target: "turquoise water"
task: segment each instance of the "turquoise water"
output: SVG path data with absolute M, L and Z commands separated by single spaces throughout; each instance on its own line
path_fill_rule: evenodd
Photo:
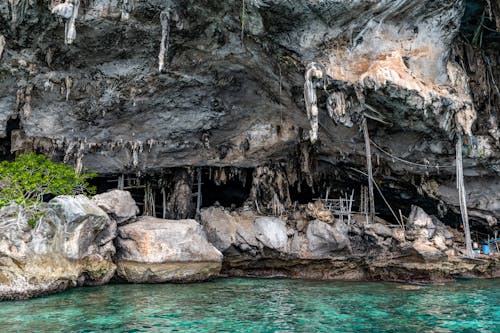
M 57 295 L 25 301 L 9 302 L 0 302 L 0 332 L 31 331 L 54 332 L 288 332 L 500 332 L 500 280 L 463 281 L 440 286 L 424 286 L 419 290 L 402 290 L 400 284 L 391 283 L 335 282 L 294 280 L 222 279 L 206 283 L 179 285 L 174 284 L 152 285 L 113 285 L 75 289 Z

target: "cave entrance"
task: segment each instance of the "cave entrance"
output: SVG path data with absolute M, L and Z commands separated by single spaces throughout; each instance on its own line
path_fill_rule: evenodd
M 218 204 L 223 207 L 234 208 L 243 206 L 244 202 L 249 198 L 252 182 L 253 169 L 241 168 L 219 168 L 215 169 L 205 168 L 202 171 L 202 183 L 201 192 L 202 196 L 201 207 L 209 207 Z
M 11 151 L 12 147 L 12 141 L 11 137 L 12 135 L 12 131 L 15 130 L 20 129 L 20 121 L 18 116 L 14 117 L 16 118 L 11 118 L 7 121 L 6 132 L 6 137 L 2 139 L 0 139 L 0 161 L 3 160 L 13 160 L 15 156 L 13 155 Z
M 195 218 L 198 198 L 198 171 L 201 170 L 201 208 L 217 205 L 230 208 L 241 207 L 248 198 L 251 190 L 253 169 L 243 168 L 200 168 L 195 169 L 179 168 L 165 169 L 158 173 L 152 173 L 140 176 L 134 175 L 113 175 L 97 177 L 91 180 L 90 184 L 96 187 L 96 193 L 103 193 L 113 189 L 123 189 L 129 191 L 140 209 L 140 215 L 146 215 L 170 219 Z

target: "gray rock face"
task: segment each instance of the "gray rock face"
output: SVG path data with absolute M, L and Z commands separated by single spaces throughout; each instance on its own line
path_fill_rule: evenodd
M 306 231 L 303 233 L 291 228 L 281 219 L 269 217 L 261 217 L 252 212 L 231 213 L 221 208 L 212 207 L 202 211 L 202 223 L 207 230 L 209 241 L 227 256 L 234 257 L 240 256 L 249 260 L 257 260 L 261 258 L 298 258 L 309 259 L 321 257 L 326 258 L 335 253 L 339 254 L 350 251 L 350 242 L 347 234 L 349 229 L 347 225 L 339 221 L 332 225 L 316 220 L 309 222 Z
M 308 141 L 312 126 L 318 126 L 316 150 L 323 160 L 340 169 L 347 163 L 357 167 L 363 166 L 364 148 L 356 119 L 364 112 L 369 116 L 371 139 L 389 154 L 381 153 L 380 158 L 394 174 L 409 177 L 389 177 L 390 181 L 406 188 L 410 179 L 430 173 L 439 182 L 446 183 L 453 172 L 450 161 L 454 157 L 453 134 L 458 130 L 490 143 L 487 148 L 465 158 L 465 169 L 472 178 L 497 177 L 499 156 L 498 106 L 486 101 L 480 103 L 472 99 L 469 78 L 461 67 L 470 67 L 490 87 L 496 86 L 484 78 L 491 76 L 487 68 L 477 69 L 479 58 L 458 53 L 453 46 L 465 8 L 463 0 L 421 1 L 346 0 L 302 1 L 268 0 L 246 1 L 246 19 L 242 28 L 241 2 L 185 0 L 158 1 L 152 0 L 136 1 L 133 9 L 115 1 L 94 0 L 78 12 L 76 38 L 71 45 L 65 45 L 61 19 L 51 13 L 49 6 L 39 6 L 31 1 L 4 2 L 0 6 L 1 33 L 7 42 L 3 51 L 0 90 L 0 138 L 6 138 L 0 147 L 3 151 L 42 150 L 102 174 L 156 172 L 164 168 L 199 165 L 216 166 L 257 167 L 265 161 L 286 162 L 298 143 Z M 495 224 L 500 216 L 495 203 L 488 204 L 474 199 L 471 205 L 476 220 Z M 313 62 L 318 66 L 318 77 L 311 78 L 310 93 L 323 103 L 315 107 L 316 115 L 308 114 L 304 94 L 306 68 Z M 8 142 L 7 122 L 18 118 L 21 142 Z M 399 157 L 411 156 L 411 161 L 430 166 L 414 168 L 406 163 L 393 163 L 390 154 Z M 489 59 L 496 82 L 500 82 L 497 49 Z M 472 87 L 480 98 L 497 95 L 495 91 L 486 94 L 482 87 Z M 160 43 L 163 39 L 169 45 L 159 65 Z M 165 37 L 160 18 L 162 12 L 167 27 L 170 33 Z M 42 39 L 32 39 L 33 35 L 44 35 Z M 321 119 L 321 126 L 314 124 L 314 119 Z M 353 124 L 351 129 L 341 124 Z M 476 117 L 480 123 L 473 127 Z
M 83 196 L 63 196 L 53 199 L 43 210 L 44 214 L 38 222 L 35 228 L 28 227 L 24 211 L 18 207 L 7 207 L 0 210 L 0 259 L 2 268 L 0 272 L 0 299 L 13 299 L 26 298 L 54 292 L 80 285 L 95 285 L 107 283 L 115 273 L 116 266 L 111 262 L 115 249 L 112 241 L 116 234 L 116 222 L 112 221 L 106 214 L 90 200 Z
M 93 197 L 93 201 L 102 209 L 117 221 L 118 224 L 122 223 L 135 216 L 139 213 L 139 209 L 131 195 L 129 191 L 113 190 L 108 192 L 97 195 Z
M 412 246 L 413 251 L 424 260 L 435 260 L 440 259 L 446 256 L 444 253 L 452 246 L 453 242 L 454 236 L 442 222 L 430 216 L 421 208 L 417 206 L 413 206 L 408 221 L 406 234 L 408 239 L 413 241 Z
M 388 227 L 387 226 L 380 223 L 374 223 L 369 226 L 373 231 L 376 234 L 383 237 L 393 237 L 394 234 L 392 230 Z
M 333 226 L 315 219 L 308 225 L 306 234 L 310 250 L 317 256 L 328 256 L 333 252 L 337 252 L 343 250 L 350 250 L 350 245 L 349 239 L 347 236 L 347 229 L 344 223 L 337 220 Z
M 269 248 L 279 250 L 277 251 L 285 252 L 286 250 L 288 239 L 286 224 L 285 222 L 277 218 L 264 217 L 255 219 L 256 236 L 262 243 L 265 246 Z
M 424 210 L 417 206 L 413 206 L 410 216 L 409 215 L 407 226 L 408 230 L 408 234 L 411 238 L 416 239 L 420 238 L 425 239 L 430 239 L 434 235 L 436 228 L 431 218 Z
M 118 228 L 118 235 L 116 239 L 117 251 L 116 259 L 118 276 L 126 281 L 137 283 L 182 282 L 204 280 L 216 276 L 220 271 L 222 259 L 222 254 L 212 245 L 208 243 L 205 233 L 200 225 L 195 220 L 165 220 L 149 217 L 141 217 L 138 221 Z

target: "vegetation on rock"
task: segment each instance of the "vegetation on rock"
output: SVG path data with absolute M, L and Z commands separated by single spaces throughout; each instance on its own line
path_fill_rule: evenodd
M 61 163 L 55 163 L 45 156 L 33 153 L 20 155 L 15 161 L 4 161 L 0 162 L 0 208 L 14 203 L 26 207 L 31 207 L 39 205 L 47 196 L 70 195 L 85 193 L 92 194 L 95 192 L 95 188 L 89 185 L 88 180 L 96 176 L 96 174 L 90 173 L 86 173 L 78 174 L 71 166 Z

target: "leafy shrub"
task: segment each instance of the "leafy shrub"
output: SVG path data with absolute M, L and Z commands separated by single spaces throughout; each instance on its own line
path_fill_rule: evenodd
M 71 195 L 83 193 L 93 194 L 96 190 L 88 184 L 88 180 L 96 176 L 96 174 L 90 173 L 78 174 L 71 166 L 61 163 L 55 163 L 49 160 L 46 156 L 31 153 L 18 156 L 15 161 L 4 161 L 0 162 L 0 208 L 9 204 L 15 203 L 25 207 L 33 207 L 43 202 L 44 197 L 51 195 L 55 196 L 62 195 Z

